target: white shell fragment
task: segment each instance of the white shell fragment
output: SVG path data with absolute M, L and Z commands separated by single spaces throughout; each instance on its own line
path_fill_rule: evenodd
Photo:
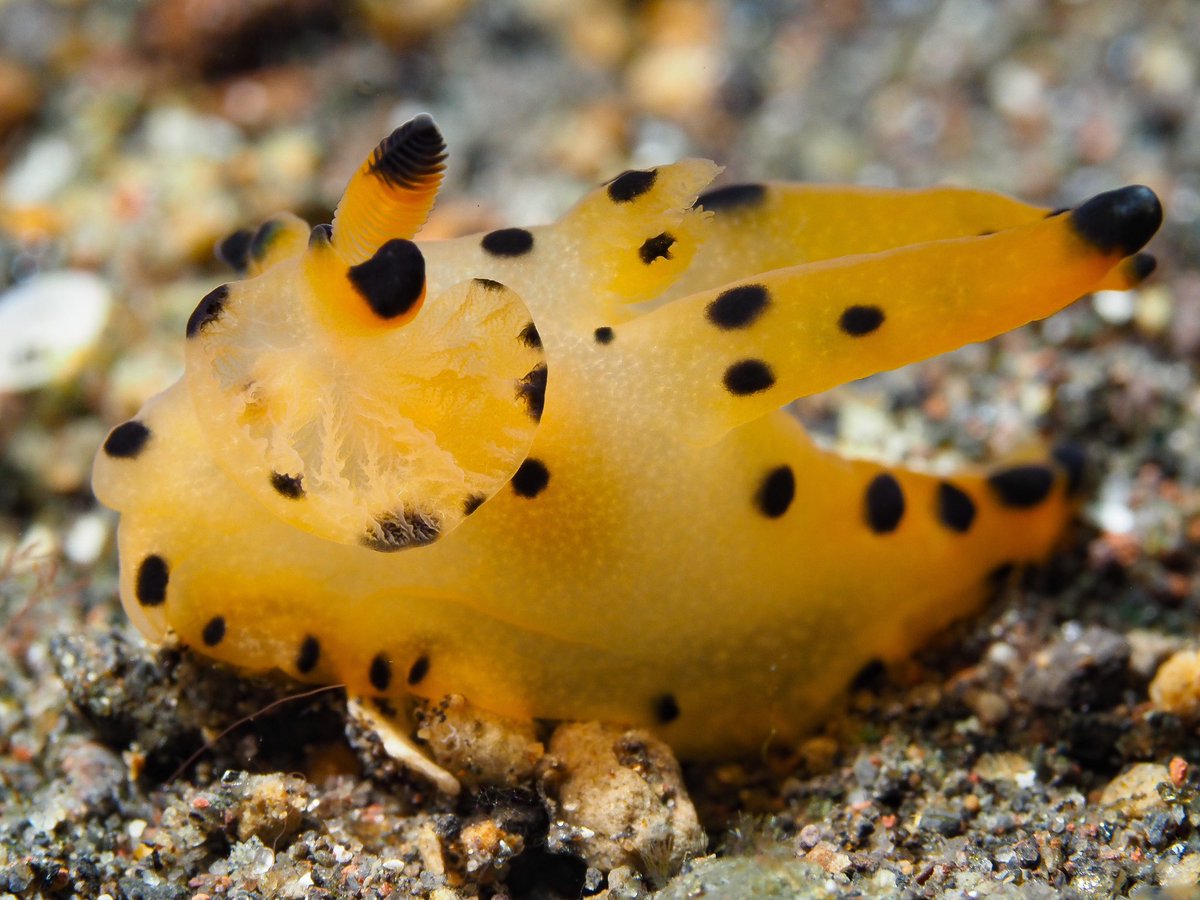
M 112 304 L 111 290 L 103 280 L 91 272 L 63 270 L 38 274 L 0 293 L 0 392 L 25 391 L 66 379 L 75 374 L 87 352 L 97 341 L 107 321 Z

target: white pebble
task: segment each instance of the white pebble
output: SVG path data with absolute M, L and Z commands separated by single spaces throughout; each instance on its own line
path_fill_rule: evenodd
M 0 393 L 28 390 L 68 378 L 76 372 L 85 355 L 102 333 L 112 307 L 112 295 L 106 283 L 93 273 L 79 271 L 57 271 L 37 274 L 0 294 Z
M 110 516 L 104 512 L 97 510 L 85 514 L 76 519 L 63 538 L 63 552 L 71 562 L 81 565 L 90 565 L 98 559 L 106 544 L 110 529 Z
M 1092 300 L 1095 311 L 1103 320 L 1113 325 L 1121 325 L 1128 324 L 1133 318 L 1136 307 L 1136 291 L 1117 291 L 1107 290 L 1094 293 Z

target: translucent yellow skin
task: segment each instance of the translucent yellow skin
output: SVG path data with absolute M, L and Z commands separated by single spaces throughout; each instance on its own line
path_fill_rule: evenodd
M 222 318 L 189 342 L 188 373 L 136 416 L 149 435 L 134 454 L 98 453 L 94 479 L 97 496 L 120 512 L 121 595 L 133 622 L 152 640 L 174 637 L 210 656 L 249 670 L 280 669 L 305 681 L 340 682 L 365 695 L 461 693 L 483 708 L 515 716 L 619 722 L 651 727 L 689 757 L 752 751 L 810 730 L 864 663 L 902 658 L 941 628 L 979 607 L 997 570 L 1046 558 L 1070 513 L 1069 472 L 1054 464 L 942 478 L 846 459 L 817 448 L 781 406 L 796 397 L 995 335 L 1055 311 L 1097 287 L 1129 287 L 1139 276 L 1124 249 L 1104 249 L 1080 234 L 1073 219 L 991 194 L 950 188 L 913 192 L 775 185 L 692 207 L 717 167 L 693 160 L 655 169 L 650 183 L 625 176 L 595 191 L 554 225 L 530 229 L 532 248 L 511 257 L 488 252 L 479 236 L 422 244 L 428 276 L 426 299 L 411 323 L 380 331 L 401 335 L 440 303 L 463 303 L 472 278 L 500 282 L 507 340 L 529 344 L 511 330 L 526 314 L 536 325 L 549 374 L 541 419 L 502 440 L 490 498 L 469 515 L 446 512 L 445 530 L 429 544 L 381 554 L 290 512 L 295 508 L 243 489 L 239 459 L 259 473 L 253 443 L 194 402 L 203 367 L 218 358 L 212 343 L 226 340 Z M 360 336 L 370 319 L 343 288 L 314 287 L 313 253 L 338 270 L 327 246 L 305 246 L 305 228 L 290 223 L 255 267 L 260 277 L 231 286 L 233 312 L 312 297 L 326 326 Z M 712 304 L 732 283 L 763 286 L 768 303 L 747 322 L 716 324 Z M 766 364 L 774 383 L 753 391 L 728 387 L 730 366 L 747 359 Z M 480 349 L 468 342 L 422 349 L 442 370 L 475 365 Z M 276 334 L 267 314 L 239 318 L 235 343 L 271 346 Z M 861 335 L 838 324 L 850 305 L 882 310 L 883 322 Z M 446 445 L 489 441 L 483 421 L 446 437 Z M 321 382 L 322 356 L 314 353 L 289 380 Z M 160 558 L 166 583 L 139 583 L 145 559 Z M 372 185 L 369 165 L 350 184 L 359 208 Z M 337 363 L 342 378 L 371 347 L 366 341 Z M 665 233 L 674 239 L 663 256 L 645 250 L 645 242 Z M 374 220 L 352 243 L 361 261 L 365 234 L 386 238 Z M 332 238 L 355 225 L 343 208 Z M 513 371 L 540 358 L 526 345 Z M 1035 495 L 1014 503 L 1013 478 Z M 254 415 L 276 422 L 268 396 Z M 412 203 L 431 203 L 427 184 Z

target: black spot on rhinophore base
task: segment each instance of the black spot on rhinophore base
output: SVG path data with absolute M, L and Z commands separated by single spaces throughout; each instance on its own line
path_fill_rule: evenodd
M 299 475 L 295 476 L 277 472 L 272 472 L 270 478 L 273 489 L 284 498 L 291 499 L 299 499 L 305 496 L 305 492 L 302 483 L 304 477 Z
M 653 705 L 654 717 L 659 724 L 668 724 L 679 718 L 681 712 L 677 701 L 673 694 L 668 693 L 660 696 L 654 700 Z
M 209 620 L 202 632 L 202 637 L 203 643 L 207 646 L 212 647 L 218 644 L 224 639 L 226 631 L 226 623 L 223 616 L 216 616 Z
M 505 228 L 490 232 L 481 239 L 481 248 L 491 255 L 501 257 L 515 257 L 523 255 L 531 251 L 534 244 L 533 235 L 527 230 L 520 228 Z
M 392 677 L 392 668 L 390 660 L 381 652 L 373 658 L 370 664 L 368 675 L 371 685 L 377 690 L 382 692 L 387 690 L 390 685 Z
M 779 518 L 788 510 L 795 496 L 795 478 L 792 468 L 787 465 L 782 465 L 770 470 L 763 480 L 755 497 L 755 503 L 760 512 L 768 518 Z
M 250 257 L 257 261 L 262 260 L 268 251 L 271 243 L 275 237 L 283 227 L 283 223 L 277 219 L 269 219 L 260 224 L 252 236 L 248 250 Z
M 389 185 L 409 190 L 419 187 L 443 171 L 446 154 L 445 142 L 432 118 L 426 114 L 420 114 L 396 129 L 380 143 L 374 152 L 369 165 L 370 171 Z
M 529 415 L 536 421 L 540 421 L 544 410 L 545 397 L 548 375 L 548 370 L 545 364 L 540 364 L 533 369 L 518 383 L 517 394 L 526 404 Z
M 108 457 L 130 459 L 135 458 L 141 453 L 150 437 L 151 432 L 144 424 L 136 420 L 130 420 L 117 426 L 110 432 L 103 445 L 103 450 Z
M 839 327 L 846 334 L 855 337 L 862 337 L 875 331 L 884 323 L 885 315 L 879 307 L 871 305 L 851 305 L 844 310 L 839 319 Z
M 659 258 L 671 259 L 671 248 L 677 240 L 666 231 L 646 240 L 639 249 L 639 257 L 647 266 Z
M 441 532 L 441 519 L 433 513 L 406 508 L 399 511 L 383 514 L 376 519 L 375 527 L 360 539 L 360 543 L 364 546 L 380 552 L 394 552 L 411 547 L 427 545 L 437 540 Z
M 1145 245 L 1161 225 L 1162 209 L 1158 198 L 1150 188 L 1140 185 L 1134 185 L 1099 194 L 1072 210 L 1071 219 L 1076 231 L 1103 253 L 1118 253 L 1122 256 L 1129 256 Z
M 308 244 L 310 248 L 315 246 L 324 245 L 328 245 L 332 239 L 333 229 L 331 224 L 327 223 L 322 223 L 313 227 L 310 233 Z
M 135 580 L 135 595 L 140 605 L 148 607 L 155 607 L 164 603 L 166 598 L 166 592 L 169 580 L 169 570 L 166 562 L 160 555 L 152 554 L 145 557 L 139 566 Z
M 766 189 L 764 185 L 752 183 L 732 185 L 712 190 L 701 194 L 693 206 L 698 206 L 711 211 L 724 212 L 758 207 L 765 201 Z
M 309 635 L 302 640 L 296 659 L 296 669 L 303 674 L 308 674 L 314 670 L 320 658 L 320 642 L 315 636 Z
M 192 338 L 211 323 L 219 318 L 229 297 L 229 290 L 228 285 L 220 285 L 203 297 L 189 318 L 185 332 L 187 338 Z
M 632 201 L 649 191 L 653 186 L 657 177 L 657 170 L 631 170 L 623 173 L 612 180 L 607 187 L 607 194 L 613 202 L 622 203 Z
M 387 241 L 367 260 L 347 269 L 348 279 L 373 312 L 382 319 L 388 320 L 405 315 L 423 298 L 425 290 L 425 263 L 423 255 L 414 242 L 398 238 Z
M 770 302 L 770 296 L 765 286 L 761 284 L 744 284 L 725 290 L 706 306 L 705 312 L 708 320 L 719 328 L 727 330 L 749 327 L 763 314 Z
M 938 484 L 937 497 L 937 517 L 942 524 L 951 530 L 960 533 L 965 533 L 970 529 L 976 514 L 975 502 L 963 491 L 955 485 L 947 481 L 943 481 Z
M 1051 469 L 1044 465 L 1019 465 L 996 471 L 987 477 L 988 482 L 1001 504 L 1010 508 L 1025 509 L 1038 505 L 1046 499 L 1054 483 L 1054 475 Z
M 1157 268 L 1157 259 L 1153 254 L 1146 252 L 1139 252 L 1132 257 L 1131 266 L 1134 282 L 1138 284 L 1150 277 Z
M 729 392 L 738 396 L 747 396 L 767 390 L 775 383 L 775 377 L 767 363 L 758 359 L 745 359 L 730 365 L 724 374 L 723 383 Z
M 869 528 L 876 534 L 886 534 L 895 531 L 902 519 L 905 511 L 905 497 L 902 489 L 895 477 L 888 473 L 880 473 L 873 478 L 865 493 L 865 517 Z
M 430 661 L 428 656 L 422 655 L 413 663 L 408 672 L 406 680 L 408 685 L 413 686 L 418 685 L 427 676 L 430 666 Z
M 610 344 L 615 336 L 614 328 L 607 326 L 602 326 L 594 329 L 594 338 L 597 343 L 604 345 Z
M 519 496 L 526 498 L 534 498 L 547 487 L 550 477 L 549 469 L 539 460 L 528 457 L 520 466 L 512 478 L 511 482 L 514 492 Z

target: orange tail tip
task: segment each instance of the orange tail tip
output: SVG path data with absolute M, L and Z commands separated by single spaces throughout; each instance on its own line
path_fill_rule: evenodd
M 339 255 L 350 264 L 360 263 L 370 258 L 381 245 L 393 238 L 412 239 L 427 219 L 433 207 L 443 175 L 446 150 L 444 139 L 430 116 L 421 114 L 398 128 L 380 143 L 349 181 L 334 217 L 332 244 Z

